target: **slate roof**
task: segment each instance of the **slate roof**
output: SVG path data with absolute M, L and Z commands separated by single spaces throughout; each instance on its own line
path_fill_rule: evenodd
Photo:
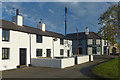
M 87 34 L 86 36 L 85 32 L 79 32 L 78 35 L 78 39 L 82 40 L 89 39 L 103 39 L 105 38 L 101 35 L 94 32 L 89 32 L 88 36 Z M 77 33 L 73 33 L 71 34 L 67 34 L 67 37 L 69 37 L 73 40 L 76 40 L 77 38 Z
M 19 26 L 14 23 L 9 21 L 3 20 L 0 19 L 0 28 L 11 30 L 23 32 L 27 33 L 36 34 L 43 35 L 44 36 L 53 37 L 65 39 L 71 39 L 69 37 L 65 37 L 64 35 L 57 33 L 49 31 L 42 31 L 41 29 L 35 28 L 29 26 L 23 25 L 24 26 Z M 2 23 L 2 27 L 1 25 Z

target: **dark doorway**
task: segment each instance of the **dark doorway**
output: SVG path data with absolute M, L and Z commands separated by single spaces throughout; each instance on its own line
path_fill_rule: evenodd
M 20 65 L 26 65 L 26 49 L 24 48 L 20 48 Z
M 67 50 L 67 56 L 70 56 L 70 50 Z
M 116 54 L 116 48 L 114 46 L 112 50 L 113 55 Z
M 47 49 L 47 50 L 46 53 L 47 51 L 46 57 L 51 57 L 51 49 Z
M 104 54 L 107 54 L 107 47 L 105 45 L 104 50 Z
M 79 48 L 79 54 L 82 54 L 82 48 Z
M 75 56 L 75 64 L 77 64 L 77 56 Z

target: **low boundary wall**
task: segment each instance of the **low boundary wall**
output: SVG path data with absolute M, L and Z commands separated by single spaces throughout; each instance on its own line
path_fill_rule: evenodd
M 70 57 L 72 58 L 65 58 L 59 59 L 55 59 L 41 58 L 32 58 L 31 62 L 32 66 L 41 67 L 46 67 L 59 68 L 64 68 L 72 66 L 74 66 L 75 62 L 74 57 Z
M 85 63 L 91 61 L 93 61 L 93 55 L 83 55 L 75 57 L 77 58 L 76 62 L 77 60 L 76 64 L 80 64 Z

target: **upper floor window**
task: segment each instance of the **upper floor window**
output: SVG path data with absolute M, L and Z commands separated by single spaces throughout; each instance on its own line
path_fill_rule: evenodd
M 9 30 L 2 29 L 2 41 L 9 41 Z
M 96 45 L 96 40 L 93 40 L 93 45 Z
M 63 45 L 64 43 L 64 39 L 60 39 L 60 44 Z
M 42 49 L 37 49 L 36 52 L 36 56 L 42 56 Z
M 2 59 L 9 59 L 9 48 L 2 48 Z
M 79 46 L 83 45 L 82 44 L 82 40 L 79 40 Z
M 64 49 L 60 49 L 60 55 L 63 55 L 64 53 Z
M 38 43 L 42 43 L 42 36 L 37 34 L 36 37 L 36 42 Z

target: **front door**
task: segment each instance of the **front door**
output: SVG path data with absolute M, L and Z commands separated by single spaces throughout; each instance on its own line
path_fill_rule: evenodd
M 107 55 L 107 48 L 108 47 L 104 46 L 104 54 Z
M 26 48 L 20 48 L 20 65 L 26 65 Z
M 46 57 L 51 57 L 51 49 L 47 49 L 47 50 L 46 53 L 47 51 Z
M 67 50 L 67 56 L 70 56 L 70 50 Z
M 82 54 L 82 48 L 79 48 L 79 54 Z

